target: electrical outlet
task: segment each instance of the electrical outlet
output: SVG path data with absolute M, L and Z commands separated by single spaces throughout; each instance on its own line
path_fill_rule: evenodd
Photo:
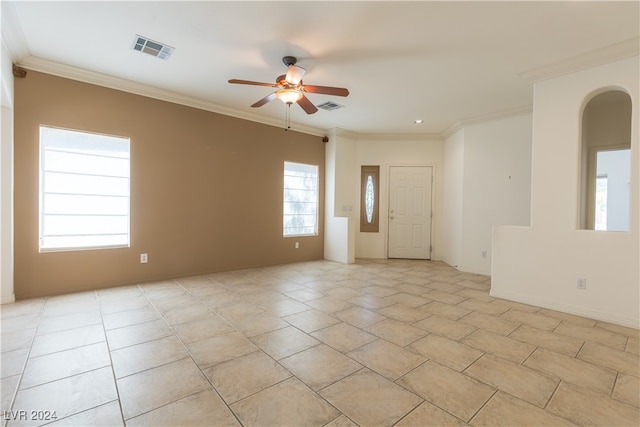
M 577 278 L 576 283 L 577 289 L 585 290 L 586 288 L 586 278 Z
M 488 254 L 487 250 L 483 250 L 481 253 L 482 258 L 487 258 L 487 254 Z
M 300 246 L 299 242 L 297 240 L 294 245 L 294 246 L 297 250 Z
M 147 253 L 144 253 L 140 254 L 140 263 L 148 263 L 148 255 Z

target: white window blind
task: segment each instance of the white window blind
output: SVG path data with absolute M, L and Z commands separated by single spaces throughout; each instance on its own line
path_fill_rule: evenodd
M 130 186 L 130 140 L 126 138 L 41 126 L 40 135 L 40 250 L 71 250 L 129 246 Z
M 283 218 L 283 236 L 317 235 L 318 221 L 318 166 L 297 163 L 284 162 L 284 195 Z

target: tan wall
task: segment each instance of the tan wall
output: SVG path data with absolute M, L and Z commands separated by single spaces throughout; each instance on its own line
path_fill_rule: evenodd
M 213 272 L 323 258 L 324 145 L 321 138 L 131 94 L 101 87 L 30 71 L 27 78 L 15 80 L 15 293 L 17 298 L 41 296 Z M 38 251 L 39 128 L 40 124 L 131 137 L 131 248 L 45 253 Z M 282 174 L 284 160 L 320 165 L 320 236 L 300 238 L 282 238 Z M 139 264 L 139 253 L 149 253 L 149 264 Z M 300 249 L 294 249 L 294 241 L 300 241 Z

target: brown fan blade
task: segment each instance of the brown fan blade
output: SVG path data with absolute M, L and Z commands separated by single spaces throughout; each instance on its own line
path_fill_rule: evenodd
M 271 93 L 271 94 L 265 97 L 251 105 L 251 107 L 259 107 L 277 98 L 275 93 Z
M 345 97 L 349 95 L 349 91 L 345 88 L 332 87 L 322 86 L 308 85 L 304 85 L 301 89 L 303 91 L 309 93 L 324 94 L 337 96 L 341 96 Z
M 258 86 L 277 87 L 277 85 L 272 83 L 266 83 L 251 81 L 235 79 L 232 79 L 228 80 L 228 83 L 237 84 L 254 85 Z
M 285 79 L 288 84 L 297 85 L 301 80 L 306 71 L 304 68 L 297 66 L 293 65 L 289 65 Z
M 307 97 L 303 95 L 302 98 L 297 101 L 298 105 L 308 114 L 313 114 L 319 110 L 311 102 Z

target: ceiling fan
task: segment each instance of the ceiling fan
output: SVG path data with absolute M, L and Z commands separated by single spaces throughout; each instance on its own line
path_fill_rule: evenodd
M 312 114 L 318 111 L 317 107 L 305 96 L 305 93 L 325 94 L 345 97 L 349 95 L 349 91 L 345 88 L 311 85 L 303 84 L 302 78 L 306 71 L 304 68 L 295 65 L 298 60 L 292 56 L 286 56 L 282 59 L 287 68 L 287 74 L 278 76 L 275 84 L 235 79 L 232 79 L 227 82 L 234 84 L 241 84 L 272 87 L 277 89 L 276 91 L 258 101 L 251 105 L 251 107 L 259 107 L 277 98 L 286 104 L 290 105 L 296 103 L 308 114 Z

